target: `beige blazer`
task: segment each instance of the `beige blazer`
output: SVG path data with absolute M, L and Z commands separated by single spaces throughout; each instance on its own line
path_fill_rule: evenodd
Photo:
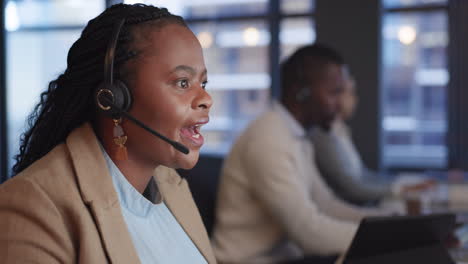
M 70 133 L 64 144 L 60 144 L 45 156 L 18 175 L 0 186 L 0 263 L 87 263 L 106 263 L 121 264 L 140 263 L 122 215 L 117 195 L 96 137 L 90 125 L 86 124 Z M 186 182 L 172 169 L 160 167 L 155 170 L 154 175 L 166 204 L 180 224 L 209 263 L 216 263 L 206 232 Z

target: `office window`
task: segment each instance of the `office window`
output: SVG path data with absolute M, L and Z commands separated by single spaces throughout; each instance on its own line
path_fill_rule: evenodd
M 419 5 L 418 4 L 443 3 L 447 2 L 431 0 L 395 1 L 385 0 L 385 7 L 399 8 L 397 11 L 388 10 L 384 16 L 382 33 L 383 41 L 383 52 L 382 57 L 383 65 L 382 80 L 383 116 L 382 120 L 383 138 L 383 163 L 385 167 L 409 167 L 442 168 L 446 166 L 448 153 L 446 141 L 447 129 L 447 88 L 449 77 L 447 62 L 448 30 L 447 13 L 443 6 L 438 10 L 437 6 L 426 10 L 404 10 L 405 4 Z
M 272 44 L 271 40 L 275 37 L 279 37 L 279 54 L 274 54 L 278 59 L 282 59 L 299 46 L 312 43 L 316 40 L 312 16 L 315 1 L 307 0 L 279 0 L 279 20 L 280 27 L 279 36 L 273 36 L 270 31 L 268 15 L 272 2 L 267 0 L 196 0 L 192 1 L 152 0 L 141 1 L 125 0 L 125 3 L 143 3 L 166 7 L 173 13 L 183 16 L 199 40 L 204 50 L 209 82 L 207 88 L 214 101 L 211 112 L 211 119 L 209 124 L 203 127 L 204 134 L 207 140 L 201 152 L 207 154 L 225 154 L 241 131 L 268 106 L 271 98 L 272 76 L 270 64 L 269 49 Z
M 85 1 L 68 0 L 64 1 L 30 1 L 8 1 L 5 8 L 6 46 L 6 66 L 7 88 L 6 86 L 8 137 L 8 168 L 12 168 L 14 155 L 18 154 L 20 135 L 24 132 L 27 117 L 38 102 L 40 93 L 46 89 L 50 81 L 54 79 L 66 69 L 66 59 L 68 50 L 79 35 L 88 20 L 94 17 L 104 10 L 104 1 L 89 0 Z

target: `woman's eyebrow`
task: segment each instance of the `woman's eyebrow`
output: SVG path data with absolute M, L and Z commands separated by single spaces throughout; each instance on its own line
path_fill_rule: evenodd
M 195 76 L 197 72 L 194 68 L 186 65 L 179 65 L 175 67 L 174 70 L 171 71 L 171 73 L 179 72 L 181 71 L 186 72 L 193 76 Z M 207 70 L 206 68 L 202 70 L 201 76 L 204 77 L 207 75 Z
M 188 73 L 193 76 L 194 75 L 196 75 L 196 70 L 193 68 L 189 66 L 185 65 L 178 65 L 180 66 L 176 66 L 173 71 L 170 72 L 173 73 L 183 71 Z

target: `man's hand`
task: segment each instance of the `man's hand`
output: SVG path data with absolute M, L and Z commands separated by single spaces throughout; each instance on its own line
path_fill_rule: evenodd
M 408 193 L 415 192 L 423 192 L 431 189 L 435 187 L 437 182 L 436 181 L 432 179 L 427 179 L 429 180 L 425 180 L 419 183 L 410 184 L 404 185 L 402 187 L 401 192 L 403 195 Z

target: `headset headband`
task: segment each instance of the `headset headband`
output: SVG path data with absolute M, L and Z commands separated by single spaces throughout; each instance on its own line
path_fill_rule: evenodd
M 112 85 L 113 83 L 113 74 L 114 60 L 116 48 L 119 36 L 121 29 L 125 22 L 125 18 L 123 18 L 117 23 L 115 27 L 108 46 L 105 57 L 104 70 L 104 82 L 108 85 Z

